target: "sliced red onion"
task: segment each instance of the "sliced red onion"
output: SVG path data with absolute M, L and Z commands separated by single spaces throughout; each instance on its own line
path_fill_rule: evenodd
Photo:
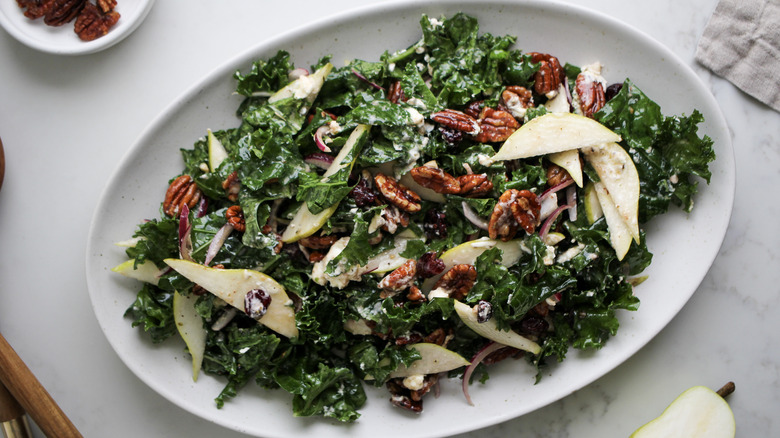
M 377 84 L 369 80 L 363 75 L 359 72 L 354 69 L 351 69 L 352 73 L 356 75 L 359 79 L 365 82 L 374 88 L 380 90 L 384 91 L 384 88 Z
M 234 227 L 228 223 L 227 223 L 219 229 L 210 243 L 204 261 L 204 265 L 209 265 L 214 258 L 217 254 L 232 231 L 233 231 Z
M 199 218 L 203 217 L 206 214 L 208 206 L 208 201 L 207 197 L 203 196 L 202 196 L 199 202 L 198 207 L 196 211 L 196 217 Z
M 566 97 L 569 104 L 569 111 L 572 112 L 573 110 L 573 99 L 569 86 L 569 81 L 565 79 L 564 84 L 564 88 Z
M 573 221 L 577 221 L 577 194 L 576 187 L 568 187 L 566 194 L 567 204 L 570 206 L 568 210 L 569 220 Z
M 323 125 L 316 130 L 314 134 L 314 140 L 316 144 L 321 151 L 329 153 L 332 150 L 324 143 L 323 136 L 330 129 L 328 125 Z
M 469 204 L 463 200 L 462 205 L 464 216 L 473 224 L 479 228 L 483 230 L 488 230 L 488 222 L 479 216 L 477 214 Z
M 556 192 L 573 184 L 574 184 L 574 180 L 570 178 L 565 181 L 558 184 L 549 188 L 542 193 L 538 198 L 540 202 L 545 198 L 551 194 Z
M 548 233 L 552 225 L 563 210 L 567 209 L 571 207 L 570 205 L 562 205 L 557 208 L 550 214 L 542 225 L 540 229 L 539 234 L 540 238 L 544 241 L 545 237 Z
M 312 153 L 304 158 L 304 161 L 308 164 L 313 165 L 322 169 L 328 169 L 332 163 L 334 158 L 330 155 L 323 153 Z
M 474 406 L 468 390 L 471 376 L 478 365 L 490 354 L 502 348 L 506 347 L 506 345 L 491 341 L 491 342 L 478 351 L 471 360 L 470 364 L 465 370 L 462 381 L 462 388 L 465 398 L 469 405 Z
M 309 75 L 309 71 L 307 69 L 303 68 L 295 68 L 288 73 L 288 78 L 290 81 L 294 81 L 302 76 L 307 76 Z
M 179 248 L 180 258 L 190 261 L 194 261 L 191 255 L 192 249 L 193 247 L 191 237 L 191 224 L 189 220 L 189 208 L 186 204 L 182 204 L 180 208 L 179 221 Z

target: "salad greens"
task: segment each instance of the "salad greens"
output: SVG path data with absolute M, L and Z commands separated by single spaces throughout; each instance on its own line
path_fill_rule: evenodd
M 246 97 L 236 111 L 238 126 L 213 133 L 228 155 L 215 170 L 209 167 L 209 140 L 205 138 L 182 150 L 183 174 L 191 177 L 203 196 L 185 217 L 162 215 L 137 227 L 136 244 L 125 252 L 137 265 L 151 262 L 161 270 L 157 284 L 145 283 L 125 315 L 159 344 L 178 334 L 172 304 L 174 293 L 198 296 L 195 306 L 207 335 L 203 372 L 225 378 L 226 385 L 215 401 L 220 408 L 250 382 L 291 393 L 294 416 L 318 415 L 355 422 L 366 399 L 364 385 L 390 388 L 394 404 L 414 410 L 422 409 L 421 399 L 438 376 L 425 376 L 423 388 L 391 374 L 401 366 L 407 367 L 422 357 L 417 350 L 404 347 L 421 341 L 438 343 L 470 360 L 492 341 L 476 334 L 455 314 L 453 297 L 427 293 L 421 270 L 437 269 L 435 259 L 458 245 L 488 236 L 485 225 L 501 204 L 497 199 L 508 190 L 526 190 L 541 198 L 548 187 L 549 160 L 543 156 L 504 162 L 490 160 L 502 143 L 476 141 L 473 135 L 456 132 L 432 120 L 432 115 L 445 109 L 464 111 L 477 100 L 485 107 L 502 109 L 502 91 L 509 85 L 532 90 L 541 64 L 515 46 L 516 37 L 480 33 L 476 19 L 460 13 L 450 18 L 421 17 L 422 39 L 406 49 L 381 54 L 378 61 L 356 60 L 330 71 L 320 89 L 303 79 L 295 83 L 290 97 L 268 98 L 291 82 L 290 72 L 299 72 L 286 52 L 255 62 L 246 73 L 235 72 L 236 92 Z M 456 298 L 468 305 L 486 308 L 499 330 L 511 330 L 540 345 L 537 353 L 505 348 L 475 364 L 473 379 L 486 382 L 490 364 L 505 356 L 525 357 L 540 379 L 547 360 L 564 360 L 570 347 L 588 350 L 599 349 L 619 329 L 617 311 L 638 309 L 632 285 L 652 260 L 643 232 L 621 261 L 611 246 L 606 218 L 588 218 L 582 189 L 569 186 L 576 199 L 551 220 L 549 233 L 519 231 L 515 237 L 522 250 L 512 255 L 496 246 L 477 253 L 472 264 L 477 276 L 466 294 Z M 709 182 L 708 163 L 715 159 L 711 139 L 696 132 L 702 117 L 696 110 L 689 116 L 668 116 L 628 78 L 592 117 L 622 137 L 620 145 L 628 151 L 640 176 L 639 220 L 641 225 L 675 205 L 690 212 L 700 179 Z M 166 269 L 165 259 L 186 257 L 200 263 L 231 269 L 250 269 L 264 272 L 284 288 L 294 305 L 298 337 L 283 337 L 200 288 L 175 270 Z M 402 212 L 377 189 L 374 175 L 380 172 L 396 179 L 431 161 L 448 175 L 486 174 L 493 188 L 477 196 L 456 193 L 424 195 L 416 212 Z M 304 204 L 314 216 L 336 206 L 310 239 L 282 242 L 281 233 Z M 397 260 L 419 260 L 412 287 L 399 292 L 382 281 L 401 265 L 366 267 L 394 249 Z M 324 178 L 323 173 L 357 125 L 370 125 L 370 130 L 345 160 L 354 164 Z M 550 96 L 533 91 L 533 103 L 518 120 L 520 124 L 549 112 Z M 239 205 L 246 229 L 228 227 L 227 208 Z M 580 67 L 565 65 L 564 88 L 574 90 Z M 599 181 L 596 172 L 585 164 L 585 181 Z M 313 72 L 329 64 L 327 55 L 309 69 Z M 226 189 L 231 177 L 241 183 L 236 193 Z M 191 239 L 191 252 L 182 255 L 182 239 Z M 450 371 L 450 377 L 462 377 L 463 368 Z M 180 221 L 190 228 L 182 238 Z M 416 289 L 424 298 L 410 299 Z M 568 108 L 578 112 L 576 98 Z M 562 195 L 555 206 L 567 204 Z

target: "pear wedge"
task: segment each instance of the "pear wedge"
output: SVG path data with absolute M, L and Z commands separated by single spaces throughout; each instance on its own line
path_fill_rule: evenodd
M 498 328 L 494 319 L 490 319 L 485 322 L 480 323 L 477 318 L 476 309 L 455 299 L 454 303 L 455 311 L 464 323 L 475 332 L 481 336 L 499 343 L 536 354 L 541 351 L 541 347 L 536 343 L 511 330 L 505 331 Z
M 676 438 L 734 438 L 736 430 L 734 415 L 726 400 L 713 390 L 703 386 L 695 386 L 685 391 L 679 396 L 665 409 L 661 415 L 638 429 L 629 438 L 655 438 L 659 437 Z
M 491 159 L 495 161 L 517 159 L 550 154 L 597 145 L 604 143 L 620 141 L 621 137 L 595 120 L 573 113 L 548 113 L 535 118 L 524 124 L 507 139 L 497 153 Z
M 288 84 L 269 97 L 268 102 L 271 103 L 292 97 L 299 99 L 305 99 L 310 103 L 314 101 L 320 90 L 326 78 L 334 66 L 330 63 L 328 63 L 310 75 L 302 76 Z
M 617 210 L 626 224 L 633 239 L 639 244 L 640 238 L 638 220 L 638 208 L 640 192 L 640 183 L 637 170 L 632 159 L 626 150 L 617 143 L 611 142 L 582 148 L 583 155 L 596 171 L 601 181 L 612 199 Z
M 203 320 L 197 312 L 195 308 L 196 296 L 192 295 L 185 296 L 175 291 L 172 306 L 176 328 L 184 341 L 192 358 L 192 365 L 193 381 L 197 381 L 202 365 L 206 344 L 207 332 L 203 325 Z
M 618 259 L 622 260 L 630 248 L 632 237 L 630 229 L 617 209 L 613 200 L 603 183 L 597 181 L 593 186 L 607 224 L 611 246 L 615 249 Z
M 272 330 L 284 336 L 291 338 L 298 336 L 292 300 L 287 295 L 283 287 L 272 278 L 260 272 L 247 269 L 217 269 L 180 259 L 166 259 L 165 263 L 191 281 L 197 284 L 241 311 L 245 311 L 245 297 L 248 292 L 255 289 L 262 289 L 271 296 L 271 302 L 266 312 L 258 321 Z
M 160 275 L 165 271 L 160 269 L 152 262 L 148 260 L 136 266 L 135 265 L 136 259 L 130 259 L 111 269 L 111 270 L 124 276 L 138 280 L 155 285 L 158 284 Z
M 211 172 L 214 172 L 224 160 L 228 157 L 228 153 L 221 142 L 213 133 L 210 129 L 207 132 L 207 142 L 209 161 L 209 168 Z
M 312 213 L 304 202 L 301 206 L 283 233 L 281 239 L 285 243 L 291 243 L 312 235 L 319 230 L 338 208 L 339 202 L 333 205 L 316 214 Z M 360 145 L 360 141 L 370 130 L 370 125 L 358 125 L 349 136 L 346 142 L 334 159 L 333 162 L 323 175 L 323 180 L 334 174 L 340 170 L 347 167 L 351 169 L 358 155 L 359 154 L 351 154 L 352 150 Z M 349 156 L 353 157 L 348 160 Z
M 417 360 L 407 367 L 402 365 L 390 374 L 390 378 L 407 377 L 415 375 L 436 374 L 467 366 L 471 363 L 460 355 L 439 345 L 430 343 L 417 343 L 406 346 L 406 348 L 412 348 L 418 351 L 421 355 L 421 359 Z
M 582 164 L 579 152 L 576 148 L 571 150 L 550 154 L 548 158 L 551 162 L 559 166 L 567 171 L 577 185 L 579 187 L 583 187 L 583 181 Z

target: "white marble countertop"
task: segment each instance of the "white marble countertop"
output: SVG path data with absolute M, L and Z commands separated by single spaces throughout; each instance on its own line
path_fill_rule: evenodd
M 175 406 L 138 380 L 118 358 L 99 329 L 87 294 L 84 256 L 89 223 L 102 188 L 125 152 L 154 117 L 205 74 L 265 38 L 332 13 L 367 3 L 363 0 L 288 3 L 235 0 L 228 2 L 158 1 L 145 22 L 131 37 L 106 51 L 81 57 L 63 57 L 36 52 L 0 31 L 0 136 L 5 146 L 7 170 L 0 198 L 0 330 L 86 437 L 244 436 L 201 419 Z M 718 100 L 732 133 L 737 165 L 736 199 L 731 224 L 715 264 L 689 303 L 654 340 L 611 373 L 560 401 L 509 422 L 466 434 L 462 437 L 622 437 L 655 416 L 684 389 L 698 384 L 715 388 L 732 379 L 738 389 L 729 399 L 735 414 L 739 437 L 780 437 L 780 329 L 780 234 L 775 224 L 780 205 L 773 195 L 780 178 L 780 116 L 694 62 L 695 46 L 718 0 L 669 1 L 578 0 L 569 2 L 587 6 L 631 24 L 667 46 L 693 68 Z

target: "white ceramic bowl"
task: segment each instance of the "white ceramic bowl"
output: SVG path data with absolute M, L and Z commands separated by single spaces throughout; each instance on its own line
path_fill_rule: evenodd
M 606 16 L 577 7 L 544 1 L 508 1 L 439 2 L 428 5 L 410 1 L 357 10 L 321 21 L 263 43 L 213 71 L 175 102 L 148 128 L 124 158 L 106 188 L 94 215 L 87 248 L 87 275 L 90 294 L 99 323 L 119 356 L 139 378 L 172 402 L 203 418 L 248 434 L 267 437 L 423 437 L 444 436 L 477 429 L 523 415 L 566 396 L 611 371 L 652 339 L 680 310 L 696 290 L 718 252 L 730 219 L 735 187 L 735 168 L 730 136 L 716 102 L 697 76 L 669 50 L 636 30 Z M 169 178 L 183 169 L 178 149 L 189 145 L 210 130 L 238 126 L 234 112 L 241 98 L 233 94 L 235 69 L 246 70 L 256 58 L 272 56 L 278 49 L 287 49 L 298 66 L 310 66 L 326 53 L 333 54 L 334 65 L 353 58 L 376 60 L 384 50 L 403 49 L 420 38 L 420 14 L 451 16 L 459 10 L 478 17 L 482 32 L 517 35 L 520 50 L 552 53 L 564 61 L 580 66 L 598 60 L 605 64 L 604 76 L 612 83 L 628 77 L 661 105 L 666 114 L 690 114 L 696 107 L 706 116 L 701 131 L 713 138 L 718 159 L 712 164 L 712 185 L 702 183 L 693 214 L 687 215 L 677 210 L 654 220 L 648 228 L 648 245 L 654 254 L 648 280 L 635 289 L 642 302 L 638 312 L 620 312 L 621 329 L 602 350 L 591 352 L 571 351 L 564 363 L 549 369 L 540 383 L 534 385 L 534 370 L 523 361 L 504 361 L 491 369 L 488 383 L 470 388 L 476 407 L 466 404 L 457 381 L 444 381 L 439 399 L 427 398 L 423 415 L 416 416 L 390 406 L 386 390 L 367 387 L 369 398 L 357 423 L 346 425 L 318 418 L 293 418 L 288 395 L 281 391 L 265 391 L 251 384 L 219 411 L 213 404 L 225 381 L 204 375 L 194 384 L 183 343 L 174 340 L 155 346 L 122 315 L 137 293 L 138 284 L 109 271 L 126 257 L 113 243 L 130 237 L 139 221 L 156 216 Z
M 42 18 L 32 20 L 23 15 L 23 11 L 14 0 L 5 0 L 0 3 L 0 24 L 5 30 L 19 41 L 34 49 L 44 52 L 61 55 L 77 55 L 94 53 L 110 47 L 121 41 L 133 32 L 144 21 L 156 0 L 118 0 L 115 10 L 121 14 L 120 18 L 107 34 L 92 41 L 87 42 L 80 40 L 74 31 L 73 25 L 75 20 L 58 27 L 48 26 L 44 23 Z

